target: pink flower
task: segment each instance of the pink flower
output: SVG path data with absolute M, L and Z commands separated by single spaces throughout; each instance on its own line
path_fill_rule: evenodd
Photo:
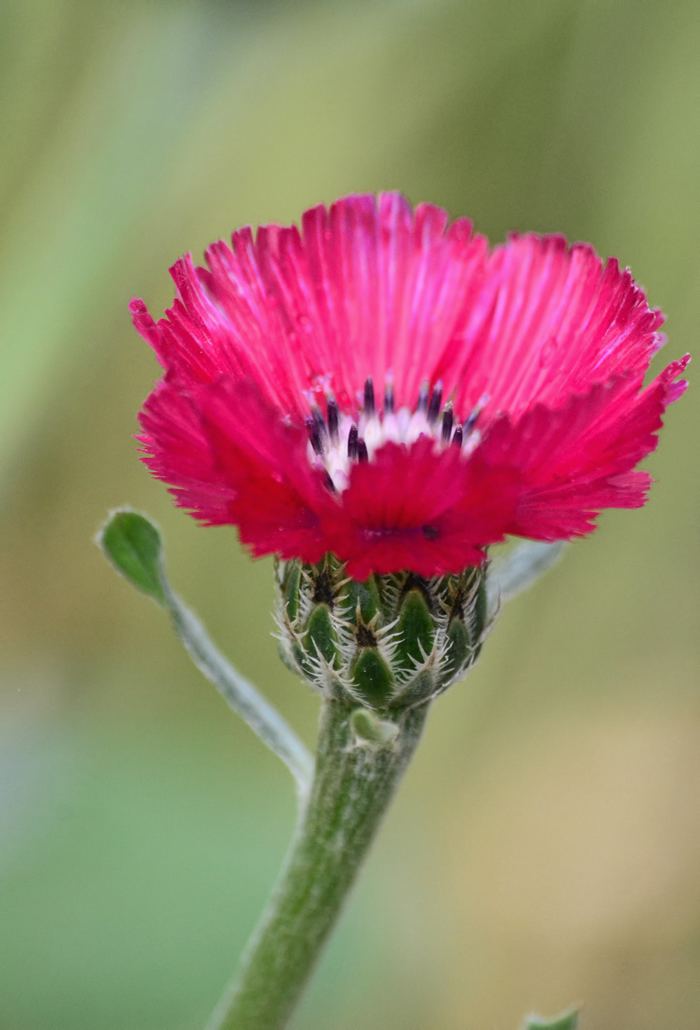
M 665 407 L 683 393 L 686 358 L 672 363 L 646 388 L 642 381 L 661 340 L 662 315 L 613 258 L 604 265 L 589 245 L 568 245 L 562 236 L 515 235 L 492 251 L 465 218 L 449 224 L 446 212 L 428 203 L 413 208 L 397 193 L 351 197 L 306 211 L 298 228 L 273 225 L 234 232 L 231 244 L 216 242 L 206 252 L 207 267 L 196 268 L 188 255 L 171 268 L 178 296 L 164 318 L 155 323 L 141 300 L 131 302 L 135 326 L 155 350 L 166 372 L 141 411 L 143 458 L 155 475 L 169 483 L 177 502 L 205 524 L 235 524 L 251 552 L 315 562 L 329 550 L 346 562 L 353 577 L 409 569 L 426 576 L 458 571 L 483 559 L 485 548 L 511 534 L 549 541 L 587 534 L 602 508 L 641 506 L 651 478 L 634 467 L 655 447 Z

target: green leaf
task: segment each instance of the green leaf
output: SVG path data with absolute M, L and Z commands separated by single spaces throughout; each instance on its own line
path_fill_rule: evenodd
M 572 1009 L 568 1011 L 550 1019 L 534 1016 L 528 1017 L 525 1022 L 523 1030 L 577 1030 L 578 1025 L 578 1012 Z
M 113 565 L 131 584 L 151 597 L 161 605 L 166 605 L 161 559 L 162 549 L 160 534 L 157 528 L 146 516 L 129 509 L 121 509 L 111 513 L 98 535 L 97 542 Z

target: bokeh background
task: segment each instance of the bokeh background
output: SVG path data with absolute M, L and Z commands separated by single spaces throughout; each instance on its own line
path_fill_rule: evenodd
M 396 188 L 471 216 L 496 241 L 510 228 L 563 231 L 627 262 L 668 316 L 669 356 L 698 346 L 699 304 L 700 20 L 695 1 L 497 0 L 327 3 L 3 0 L 0 39 L 0 327 L 0 691 L 0 1030 L 193 1030 L 202 1024 L 239 954 L 281 861 L 293 819 L 293 796 L 285 774 L 189 664 L 157 608 L 116 579 L 91 541 L 108 507 L 127 501 L 154 514 L 166 534 L 172 581 L 207 620 L 216 638 L 312 742 L 318 702 L 279 665 L 271 637 L 271 566 L 247 559 L 231 530 L 198 530 L 135 459 L 135 412 L 157 375 L 156 363 L 129 326 L 126 304 L 138 292 L 158 311 L 172 297 L 166 266 L 243 223 L 294 219 L 306 206 L 351 191 Z M 698 401 L 693 390 L 669 415 L 660 451 L 647 463 L 658 481 L 646 510 L 606 515 L 596 536 L 575 545 L 551 577 L 504 612 L 476 671 L 435 706 L 428 732 L 355 896 L 294 1022 L 295 1030 L 514 1030 L 525 1013 L 583 1001 L 585 1030 L 695 1030 L 700 1016 L 700 832 L 698 806 Z

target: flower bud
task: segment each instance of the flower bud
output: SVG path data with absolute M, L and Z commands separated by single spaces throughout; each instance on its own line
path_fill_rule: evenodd
M 460 678 L 477 658 L 486 626 L 486 566 L 468 568 L 458 574 L 426 578 L 407 572 L 371 576 L 361 583 L 347 577 L 344 564 L 329 553 L 317 564 L 306 564 L 296 560 L 276 563 L 276 578 L 278 590 L 277 618 L 281 655 L 286 664 L 327 697 L 341 697 L 375 710 L 396 710 L 426 703 Z

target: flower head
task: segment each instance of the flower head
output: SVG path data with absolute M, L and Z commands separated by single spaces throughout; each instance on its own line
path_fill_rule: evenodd
M 135 326 L 155 350 L 166 372 L 141 411 L 143 457 L 154 474 L 169 483 L 177 502 L 206 524 L 235 524 L 251 552 L 316 563 L 328 552 L 336 555 L 355 579 L 407 569 L 425 577 L 457 572 L 482 561 L 486 547 L 512 534 L 548 541 L 590 533 L 601 509 L 643 505 L 651 477 L 635 467 L 655 446 L 665 407 L 683 393 L 686 358 L 672 363 L 648 386 L 642 382 L 660 342 L 663 316 L 613 258 L 604 264 L 589 245 L 568 245 L 561 236 L 516 235 L 492 250 L 465 218 L 451 222 L 441 208 L 424 203 L 413 209 L 399 193 L 348 197 L 303 213 L 300 226 L 245 228 L 206 250 L 206 267 L 196 267 L 187 255 L 171 268 L 178 296 L 163 318 L 155 322 L 140 299 L 131 303 Z

